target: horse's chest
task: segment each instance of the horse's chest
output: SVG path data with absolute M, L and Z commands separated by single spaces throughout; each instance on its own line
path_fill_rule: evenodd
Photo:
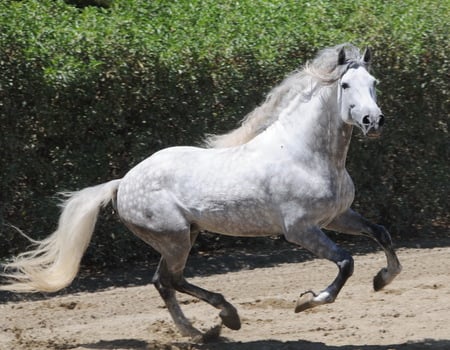
M 354 186 L 349 174 L 345 171 L 328 174 L 311 174 L 306 178 L 302 178 L 288 186 L 292 190 L 287 192 L 285 200 L 289 203 L 295 203 L 297 208 L 294 215 L 300 215 L 299 220 L 303 217 L 316 223 L 322 226 L 333 220 L 337 216 L 349 208 L 353 201 L 354 197 Z M 292 211 L 292 207 L 288 210 Z
M 350 177 L 348 173 L 345 171 L 345 172 L 341 179 L 339 188 L 338 193 L 339 193 L 338 202 L 342 204 L 344 208 L 344 210 L 348 209 L 354 200 L 355 190 L 353 182 Z
M 323 225 L 327 224 L 337 216 L 344 212 L 350 207 L 354 199 L 355 190 L 353 182 L 348 174 L 345 170 L 340 176 L 335 178 L 331 187 L 331 191 L 332 195 L 324 201 L 323 212 Z

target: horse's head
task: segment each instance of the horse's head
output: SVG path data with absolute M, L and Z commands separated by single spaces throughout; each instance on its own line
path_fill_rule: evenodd
M 376 137 L 380 135 L 382 127 L 384 123 L 384 117 L 376 102 L 376 80 L 367 70 L 371 57 L 370 49 L 366 49 L 360 61 L 347 61 L 343 49 L 339 52 L 338 65 L 346 65 L 345 73 L 341 77 L 339 81 L 339 99 L 342 120 L 347 123 L 358 126 L 362 131 L 364 135 L 371 137 Z

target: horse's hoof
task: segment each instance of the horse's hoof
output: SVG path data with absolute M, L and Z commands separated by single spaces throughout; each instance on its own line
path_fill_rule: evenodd
M 383 267 L 374 278 L 373 281 L 373 287 L 375 291 L 378 291 L 385 287 L 387 284 L 387 283 L 383 275 L 388 271 L 384 268 Z
M 219 339 L 221 333 L 222 325 L 216 325 L 204 333 L 202 337 L 201 342 L 204 343 L 213 342 Z
M 309 291 L 308 292 L 302 293 L 297 301 L 295 309 L 295 313 L 298 313 L 308 309 L 317 306 L 317 302 L 313 300 L 316 296 L 315 292 Z
M 183 337 L 189 337 L 195 342 L 203 342 L 203 340 L 204 334 L 197 329 L 191 325 L 187 326 L 181 327 L 179 327 L 179 331 Z
M 239 330 L 241 327 L 241 322 L 237 312 L 235 308 L 233 306 L 231 310 L 231 307 L 226 310 L 221 311 L 219 315 L 222 320 L 223 325 L 230 329 L 235 330 Z
M 391 283 L 397 275 L 399 275 L 402 270 L 402 267 L 399 262 L 398 265 L 391 269 L 390 270 L 386 268 L 382 268 L 374 278 L 373 281 L 373 286 L 375 291 L 379 291 L 387 285 Z

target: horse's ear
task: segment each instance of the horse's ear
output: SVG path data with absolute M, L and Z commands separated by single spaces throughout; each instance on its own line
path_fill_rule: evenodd
M 366 47 L 366 48 L 363 55 L 363 62 L 367 65 L 369 65 L 372 57 L 371 50 L 369 47 Z
M 342 65 L 346 63 L 346 58 L 345 51 L 344 47 L 342 47 L 339 52 L 338 57 L 338 65 Z

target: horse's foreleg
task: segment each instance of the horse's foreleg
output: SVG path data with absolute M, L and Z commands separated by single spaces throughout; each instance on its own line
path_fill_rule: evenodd
M 324 290 L 317 294 L 312 291 L 308 291 L 301 294 L 299 299 L 295 308 L 295 312 L 300 312 L 313 307 L 324 304 L 334 302 L 337 296 L 347 280 L 353 274 L 353 259 L 349 253 L 343 249 L 339 247 L 332 241 L 318 228 L 311 228 L 300 233 L 299 231 L 285 233 L 286 240 L 299 245 L 321 258 L 325 258 L 336 263 L 339 269 L 338 275 L 332 283 Z
M 373 239 L 380 245 L 386 254 L 387 262 L 387 267 L 380 270 L 373 280 L 374 288 L 377 291 L 381 289 L 388 284 L 400 273 L 402 268 L 400 263 L 393 248 L 391 237 L 387 230 L 382 226 L 373 224 L 357 213 L 349 209 L 345 212 L 333 220 L 327 227 L 328 229 L 339 232 L 358 235 L 364 235 Z

